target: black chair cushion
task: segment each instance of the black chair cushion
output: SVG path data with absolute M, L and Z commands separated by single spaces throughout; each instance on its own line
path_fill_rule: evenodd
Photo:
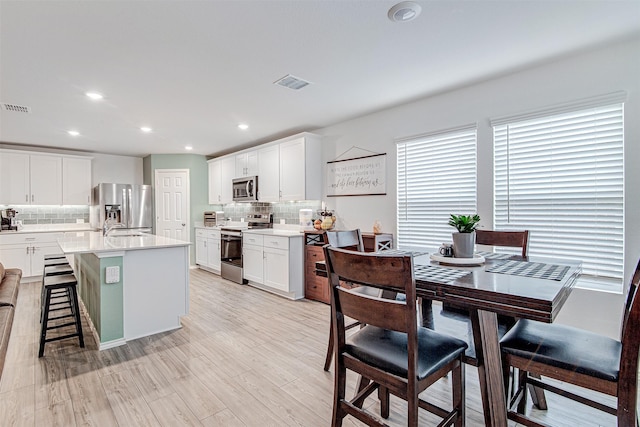
M 549 324 L 528 320 L 521 320 L 501 339 L 501 347 L 503 352 L 562 369 L 610 381 L 617 381 L 619 376 L 619 370 L 622 345 L 619 341 L 600 335 L 568 326 L 556 324 Z
M 348 354 L 368 364 L 406 379 L 408 370 L 407 337 L 405 333 L 391 331 L 369 325 L 367 325 L 349 338 L 345 349 Z M 422 380 L 459 356 L 468 347 L 465 342 L 419 326 L 418 331 L 418 379 Z

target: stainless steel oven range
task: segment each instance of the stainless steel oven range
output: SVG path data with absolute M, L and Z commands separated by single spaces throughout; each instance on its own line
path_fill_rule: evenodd
M 273 214 L 253 214 L 248 216 L 245 222 L 246 226 L 228 227 L 221 228 L 221 277 L 241 284 L 247 283 L 243 278 L 242 239 L 242 232 L 247 229 L 262 228 L 271 228 L 273 225 Z

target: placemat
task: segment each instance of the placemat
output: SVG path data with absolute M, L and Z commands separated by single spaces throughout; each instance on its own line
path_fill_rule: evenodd
M 414 265 L 414 274 L 416 279 L 440 283 L 449 283 L 470 273 L 470 271 L 460 270 L 427 265 Z
M 481 255 L 486 259 L 507 259 L 511 258 L 514 254 L 499 253 L 482 251 L 478 251 L 477 254 Z
M 544 279 L 559 281 L 563 279 L 570 267 L 568 266 L 531 262 L 519 261 L 503 261 L 495 264 L 489 267 L 488 266 L 485 271 L 490 272 Z
M 395 249 L 388 249 L 390 250 L 385 250 L 377 252 L 378 254 L 383 255 L 410 255 L 414 257 L 425 255 L 429 254 L 428 253 L 427 251 L 415 251 L 411 250 Z

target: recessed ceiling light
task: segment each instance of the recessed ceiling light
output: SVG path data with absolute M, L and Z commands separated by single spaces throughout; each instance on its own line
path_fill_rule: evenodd
M 193 149 L 194 148 L 190 145 L 188 145 L 184 147 L 185 149 L 185 150 L 189 151 Z
M 246 124 L 242 123 L 240 124 L 238 124 L 238 128 L 242 130 L 246 130 L 250 127 Z
M 139 128 L 141 129 L 140 130 L 145 133 L 150 133 L 152 130 L 152 128 L 144 126 Z
M 70 135 L 76 137 L 74 136 L 78 136 L 81 134 L 78 131 L 74 130 L 69 130 L 67 133 Z
M 415 19 L 421 12 L 421 6 L 416 3 L 409 1 L 404 1 L 393 6 L 388 12 L 388 17 L 391 21 L 396 22 L 406 22 Z
M 88 92 L 87 91 L 86 96 L 93 100 L 99 100 L 103 99 L 103 95 L 99 93 L 95 92 Z

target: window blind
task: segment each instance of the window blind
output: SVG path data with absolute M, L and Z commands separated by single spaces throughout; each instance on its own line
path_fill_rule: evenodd
M 476 128 L 472 127 L 412 138 L 397 143 L 397 221 L 398 227 L 397 242 L 399 249 L 418 246 L 436 247 L 451 240 L 451 233 L 455 231 L 448 223 L 450 214 L 469 214 L 476 213 Z
M 536 255 L 580 259 L 583 264 L 583 275 L 591 276 L 586 287 L 620 292 L 622 288 L 623 266 L 624 206 L 623 153 L 623 103 L 613 104 L 495 125 L 494 129 L 494 228 L 501 230 L 530 229 L 529 255 Z

